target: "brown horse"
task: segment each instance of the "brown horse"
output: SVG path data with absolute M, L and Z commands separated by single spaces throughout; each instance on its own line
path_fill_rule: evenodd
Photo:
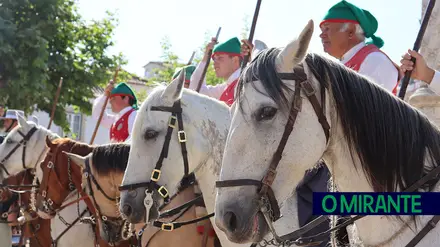
M 81 172 L 77 167 L 71 164 L 70 159 L 62 152 L 74 152 L 82 155 L 86 155 L 92 151 L 94 147 L 78 142 L 74 142 L 67 138 L 63 138 L 57 139 L 52 142 L 49 138 L 45 138 L 48 151 L 44 159 L 41 163 L 42 178 L 37 196 L 36 206 L 38 214 L 44 218 L 50 218 L 56 215 L 56 213 L 62 209 L 75 203 L 79 203 L 80 200 L 84 200 L 92 216 L 88 218 L 84 216 L 81 221 L 94 224 L 95 243 L 102 247 L 113 246 L 102 238 L 100 232 L 100 226 L 99 222 L 94 222 L 94 217 L 96 217 L 96 211 L 87 194 L 81 189 L 82 177 Z M 75 189 L 82 194 L 80 198 L 66 205 L 62 204 Z
M 113 215 L 116 211 L 119 218 L 119 206 L 111 200 L 114 198 L 119 198 L 119 192 L 118 187 L 122 181 L 128 160 L 130 148 L 129 144 L 118 143 L 112 144 L 96 146 L 92 152 L 84 157 L 83 155 L 76 155 L 75 152 L 68 153 L 74 164 L 79 165 L 83 171 L 87 174 L 86 179 L 88 184 L 87 188 L 89 195 L 93 195 L 95 199 L 94 203 L 99 205 L 98 207 L 108 215 Z M 210 220 L 202 222 L 204 225 L 200 226 L 192 224 L 170 231 L 163 231 L 159 228 L 151 225 L 147 226 L 142 235 L 142 246 L 156 247 L 167 246 L 214 246 L 214 240 L 212 231 L 208 239 L 203 239 L 203 235 L 198 233 L 203 227 L 208 221 L 210 227 Z M 170 201 L 172 202 L 162 209 L 162 212 L 180 205 L 195 199 L 194 186 L 192 184 L 186 187 L 182 187 L 181 192 Z M 191 205 L 170 217 L 160 219 L 164 222 L 179 221 L 177 222 L 192 220 L 198 217 L 196 214 L 195 205 Z
M 13 208 L 9 218 L 11 226 L 20 226 L 21 228 L 22 236 L 20 240 L 20 244 L 23 243 L 23 238 L 29 238 L 31 247 L 42 247 L 51 246 L 52 242 L 51 233 L 51 221 L 39 217 L 32 207 L 31 192 L 29 187 L 23 185 L 32 185 L 35 175 L 33 169 L 26 169 L 14 175 L 12 175 L 3 180 L 3 185 L 14 186 L 14 190 L 9 189 L 6 187 L 0 189 L 0 202 L 4 203 L 13 201 L 11 208 Z M 18 220 L 17 215 L 21 214 L 21 218 L 25 220 L 24 222 Z M 24 192 L 18 192 L 22 190 Z

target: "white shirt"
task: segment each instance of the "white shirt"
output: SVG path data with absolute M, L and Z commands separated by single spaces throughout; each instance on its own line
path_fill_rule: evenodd
M 241 68 L 239 68 L 229 77 L 227 81 L 220 84 L 214 85 L 207 85 L 206 82 L 206 75 L 203 81 L 202 85 L 200 89 L 200 93 L 201 93 L 214 98 L 219 99 L 225 90 L 229 85 L 230 84 L 239 77 L 241 72 Z M 189 89 L 196 90 L 201 77 L 205 66 L 206 66 L 206 62 L 201 61 L 198 65 L 192 75 L 190 81 Z
M 117 121 L 126 113 L 133 108 L 129 106 L 120 111 L 117 115 L 109 114 L 105 111 L 104 110 L 103 116 L 101 120 L 101 125 L 105 127 L 110 129 L 112 124 Z M 92 117 L 96 119 L 98 119 L 100 114 L 106 98 L 105 95 L 102 95 L 95 99 L 92 110 Z M 137 114 L 136 110 L 129 115 L 128 122 L 128 131 L 129 135 L 127 138 L 127 140 L 131 138 L 131 134 L 133 127 L 135 118 Z
M 369 78 L 386 89 L 391 93 L 393 89 L 396 86 L 398 78 L 398 70 L 389 59 L 387 56 L 380 52 L 373 52 L 368 55 L 362 63 L 358 72 L 363 75 Z M 366 46 L 366 42 L 361 42 L 346 52 L 340 60 L 344 64 L 347 62 L 361 49 Z

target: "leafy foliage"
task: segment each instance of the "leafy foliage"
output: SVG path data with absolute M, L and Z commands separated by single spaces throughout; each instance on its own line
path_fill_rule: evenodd
M 90 114 L 91 108 L 90 98 L 94 98 L 93 89 L 106 84 L 113 76 L 114 71 L 117 66 L 127 64 L 121 54 L 111 56 L 106 54 L 106 50 L 114 44 L 111 39 L 117 21 L 111 13 L 107 12 L 107 17 L 101 20 L 86 23 L 78 13 L 74 0 L 2 0 L 0 12 L 0 100 L 9 108 L 22 109 L 28 114 L 37 109 L 50 113 L 60 78 L 63 77 L 63 83 L 61 93 L 57 105 L 54 123 L 68 130 L 65 109 L 67 105 L 72 105 L 83 113 Z M 120 72 L 119 79 L 131 76 L 125 72 Z

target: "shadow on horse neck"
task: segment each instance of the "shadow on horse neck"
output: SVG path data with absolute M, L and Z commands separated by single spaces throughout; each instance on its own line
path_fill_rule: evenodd
M 11 215 L 12 220 L 17 221 L 19 213 L 18 210 L 23 209 L 26 215 L 25 218 L 32 217 L 28 220 L 24 223 L 25 224 L 20 226 L 23 237 L 29 238 L 30 242 L 30 246 L 42 247 L 51 245 L 52 241 L 51 234 L 51 220 L 43 219 L 37 216 L 36 212 L 34 211 L 30 188 L 26 186 L 22 187 L 14 187 L 14 191 L 7 189 L 3 190 L 0 200 L 1 204 L 8 201 L 15 205 L 11 207 L 13 211 Z M 34 176 L 33 169 L 27 169 L 8 177 L 3 182 L 3 184 L 16 186 L 23 185 L 33 185 Z M 18 226 L 17 222 L 9 224 L 12 225 Z M 27 191 L 19 194 L 16 191 Z

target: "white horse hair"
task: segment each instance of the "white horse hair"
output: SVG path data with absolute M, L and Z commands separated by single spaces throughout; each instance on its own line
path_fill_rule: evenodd
M 247 68 L 237 86 L 237 97 L 223 158 L 222 169 L 219 180 L 251 179 L 261 180 L 269 167 L 270 162 L 283 134 L 293 97 L 295 80 L 280 80 L 277 73 L 293 73 L 294 69 L 302 65 L 309 81 L 314 86 L 319 100 L 322 87 L 325 91 L 325 113 L 330 125 L 330 136 L 328 144 L 323 129 L 311 104 L 304 92 L 301 92 L 302 106 L 287 142 L 277 169 L 277 175 L 272 187 L 278 202 L 284 201 L 292 195 L 292 191 L 300 181 L 305 171 L 311 168 L 322 158 L 330 169 L 334 181 L 340 192 L 383 192 L 402 191 L 438 165 L 440 158 L 440 131 L 424 115 L 365 77 L 337 63 L 318 55 L 307 54 L 308 47 L 313 31 L 313 20 L 309 22 L 297 39 L 291 42 L 283 49 L 270 49 L 262 52 Z M 237 242 L 259 241 L 269 231 L 266 221 L 261 220 L 262 214 L 258 212 L 257 195 L 255 186 L 239 186 L 235 187 L 218 188 L 215 211 L 216 225 Z M 411 217 L 367 216 L 357 221 L 356 225 L 360 240 L 367 246 L 405 246 L 426 224 L 433 216 L 416 216 L 417 228 Z M 440 229 L 438 225 L 419 242 L 418 246 L 438 246 L 440 239 Z M 439 191 L 438 181 L 431 181 L 430 185 L 422 187 L 421 191 Z M 282 215 L 295 219 L 297 215 Z M 247 229 L 257 229 L 256 233 Z
M 44 158 L 48 150 L 45 141 L 46 137 L 53 139 L 60 137 L 49 130 L 30 121 L 26 121 L 21 115 L 17 115 L 18 119 L 18 126 L 12 129 L 0 146 L 0 161 L 24 138 L 18 133 L 20 132 L 25 135 L 34 127 L 38 128 L 30 138 L 26 145 L 25 162 L 24 161 L 25 168 L 23 168 L 22 156 L 23 154 L 23 146 L 20 146 L 4 163 L 5 167 L 11 175 L 16 174 L 26 168 L 36 168 L 36 175 L 41 182 L 42 176 L 42 171 L 40 167 L 40 163 Z M 87 224 L 82 224 L 78 221 L 75 225 L 68 230 L 58 241 L 57 247 L 67 247 L 88 246 L 93 247 L 95 239 L 91 225 Z M 73 222 L 78 216 L 76 203 L 59 212 L 58 215 L 51 220 L 51 229 L 52 239 L 56 239 L 67 227 L 60 219 L 61 216 L 67 223 Z M 84 201 L 80 201 L 79 206 L 80 213 L 87 207 Z M 73 192 L 69 199 L 66 203 L 74 200 L 78 197 L 73 194 L 78 192 Z M 8 175 L 1 169 L 2 178 Z

